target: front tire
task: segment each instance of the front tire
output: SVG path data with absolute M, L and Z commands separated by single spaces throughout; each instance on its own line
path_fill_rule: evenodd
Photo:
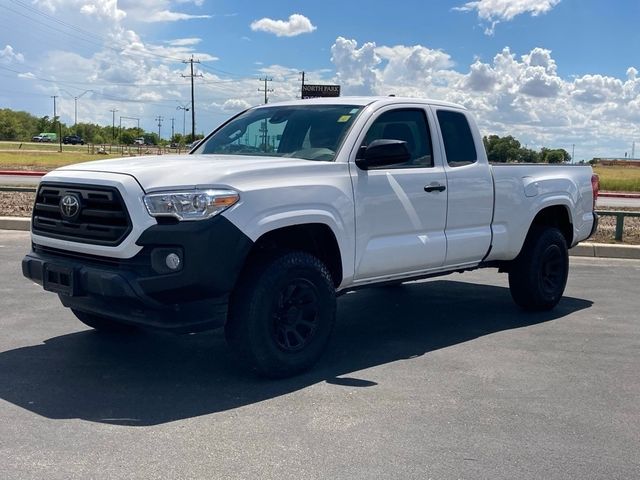
M 71 309 L 74 315 L 84 324 L 100 332 L 117 333 L 127 333 L 135 331 L 136 327 L 131 325 L 125 324 L 109 318 L 80 311 L 75 309 Z
M 336 314 L 336 302 L 335 289 L 328 269 L 319 259 L 305 252 L 294 251 L 275 253 L 258 261 L 244 272 L 230 302 L 229 316 L 225 331 L 227 342 L 237 353 L 246 366 L 264 376 L 275 378 L 284 378 L 303 372 L 317 362 L 325 348 L 334 326 Z
M 516 304 L 527 311 L 544 311 L 551 310 L 561 299 L 567 282 L 569 263 L 567 243 L 563 235 L 557 228 L 547 227 L 534 227 L 528 235 L 522 250 L 511 266 L 509 272 L 509 284 L 512 297 Z

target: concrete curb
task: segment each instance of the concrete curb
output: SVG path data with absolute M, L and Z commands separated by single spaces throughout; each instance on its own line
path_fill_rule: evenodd
M 18 170 L 0 170 L 0 175 L 7 176 L 43 176 L 49 172 L 43 171 L 38 171 Z
M 602 197 L 613 198 L 631 198 L 633 199 L 640 198 L 640 193 L 635 193 L 613 192 L 600 192 L 599 191 L 598 196 Z
M 640 259 L 640 245 L 604 244 L 584 242 L 569 250 L 570 256 L 583 257 L 617 258 L 626 259 Z M 0 230 L 9 230 L 30 231 L 30 218 L 24 217 L 0 217 Z
M 0 230 L 11 230 L 30 231 L 30 218 L 26 217 L 6 217 L 0 216 Z
M 596 243 L 584 242 L 569 250 L 570 256 L 589 257 L 620 258 L 623 259 L 640 259 L 640 246 L 636 245 L 610 244 L 602 244 Z

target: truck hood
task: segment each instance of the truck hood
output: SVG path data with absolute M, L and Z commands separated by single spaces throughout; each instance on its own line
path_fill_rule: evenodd
M 163 156 L 145 156 L 96 161 L 70 165 L 54 170 L 58 176 L 66 171 L 112 173 L 133 176 L 146 192 L 164 190 L 226 186 L 242 189 L 242 185 L 252 181 L 265 180 L 273 175 L 282 176 L 286 170 L 287 174 L 304 174 L 305 171 L 314 170 L 326 162 L 312 161 L 292 158 L 219 155 L 167 155 Z

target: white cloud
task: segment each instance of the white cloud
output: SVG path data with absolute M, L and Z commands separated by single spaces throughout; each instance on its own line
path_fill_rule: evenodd
M 4 49 L 0 50 L 0 64 L 6 64 L 4 65 L 10 64 L 15 62 L 18 63 L 24 63 L 24 55 L 20 53 L 16 53 L 11 45 L 6 45 Z
M 184 38 L 171 40 L 167 42 L 169 45 L 178 47 L 183 46 L 192 46 L 201 43 L 202 39 L 200 38 L 195 38 L 191 37 L 193 38 Z
M 499 80 L 496 72 L 492 67 L 477 60 L 470 68 L 470 72 L 467 77 L 465 83 L 465 87 L 469 88 L 472 90 L 480 92 L 484 92 L 493 90 Z
M 287 37 L 296 36 L 305 33 L 311 33 L 317 29 L 308 18 L 300 14 L 291 14 L 288 20 L 274 20 L 266 17 L 251 23 L 250 28 L 254 31 L 262 31 L 274 34 L 279 37 L 285 36 Z
M 468 2 L 459 7 L 455 7 L 454 10 L 463 11 L 476 11 L 479 18 L 492 24 L 484 30 L 487 35 L 493 35 L 496 25 L 502 21 L 512 21 L 516 16 L 527 13 L 536 16 L 546 13 L 559 4 L 561 0 L 478 0 Z
M 33 0 L 33 4 L 55 13 L 66 8 L 70 8 L 78 11 L 87 16 L 93 16 L 99 18 L 120 21 L 126 17 L 126 13 L 123 9 L 119 8 L 118 0 Z
M 371 94 L 375 92 L 379 81 L 378 77 L 381 72 L 376 68 L 382 61 L 376 52 L 376 45 L 372 42 L 368 42 L 359 48 L 357 42 L 343 37 L 338 37 L 331 48 L 331 60 L 335 66 L 337 75 L 338 82 L 346 87 L 346 92 L 351 92 L 351 94 Z
M 221 108 L 225 111 L 239 112 L 251 107 L 252 105 L 244 99 L 234 98 L 235 99 L 230 99 L 224 102 Z
M 571 93 L 572 97 L 581 102 L 592 104 L 600 104 L 613 101 L 617 98 L 621 98 L 624 90 L 623 82 L 618 79 L 606 76 L 598 75 L 586 75 L 576 79 L 573 84 L 573 90 Z M 635 81 L 635 78 L 630 80 L 631 82 Z
M 558 74 L 558 67 L 551 51 L 543 48 L 535 48 L 519 57 L 506 47 L 489 62 L 477 60 L 469 66 L 455 69 L 448 53 L 423 46 L 377 46 L 373 43 L 366 43 L 359 47 L 356 41 L 338 37 L 332 47 L 332 61 L 336 70 L 336 81 L 342 85 L 344 95 L 374 94 L 381 95 L 392 93 L 414 97 L 433 98 L 462 104 L 471 110 L 478 119 L 482 131 L 487 134 L 514 135 L 526 144 L 561 148 L 576 143 L 576 159 L 610 154 L 613 146 L 640 135 L 637 124 L 640 120 L 640 80 L 637 69 L 630 66 L 624 79 L 595 75 L 587 75 L 574 79 L 563 79 Z
M 204 19 L 211 18 L 211 15 L 195 15 L 178 12 L 167 10 L 159 10 L 161 11 L 156 11 L 149 15 L 144 16 L 140 18 L 141 21 L 149 23 L 158 22 L 169 22 L 185 20 L 196 19 Z

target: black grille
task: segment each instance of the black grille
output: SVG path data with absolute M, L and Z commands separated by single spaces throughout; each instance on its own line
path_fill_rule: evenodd
M 32 226 L 33 233 L 43 236 L 66 240 L 102 245 L 114 246 L 120 244 L 131 230 L 131 222 L 125 204 L 118 190 L 114 188 L 82 185 L 50 183 L 41 183 L 38 190 L 33 211 Z M 68 220 L 63 218 L 60 206 L 60 201 L 65 194 L 74 194 L 80 201 L 80 214 L 76 219 Z

